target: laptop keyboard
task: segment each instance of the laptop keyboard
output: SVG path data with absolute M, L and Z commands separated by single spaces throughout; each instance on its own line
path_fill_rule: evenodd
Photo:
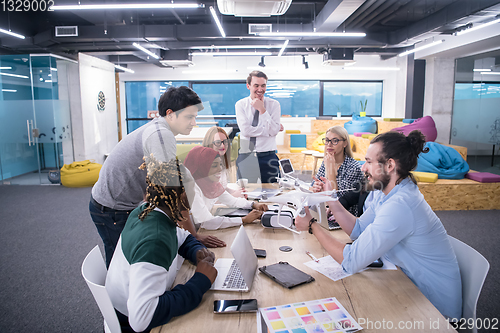
M 222 286 L 222 288 L 233 289 L 245 289 L 248 287 L 247 286 L 242 275 L 240 270 L 236 263 L 236 260 L 233 260 L 231 266 Z

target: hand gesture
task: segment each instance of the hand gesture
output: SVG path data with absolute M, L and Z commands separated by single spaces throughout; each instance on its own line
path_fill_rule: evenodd
M 280 133 L 282 131 L 284 131 L 284 127 L 281 123 L 280 125 L 280 131 L 279 129 Z
M 238 198 L 239 197 L 247 199 L 248 197 L 246 193 L 246 192 L 245 188 L 240 188 L 242 189 L 233 190 L 231 193 L 233 196 Z
M 324 183 L 318 179 L 317 180 L 316 176 L 313 176 L 314 183 L 312 187 L 310 188 L 312 192 L 314 192 L 315 193 L 324 191 Z
M 299 215 L 296 216 L 295 221 L 295 225 L 297 230 L 302 231 L 307 231 L 309 227 L 309 222 L 312 218 L 312 216 L 309 210 L 309 207 L 305 206 L 307 207 L 304 207 L 305 212 L 305 216 L 304 217 L 300 217 Z
M 198 262 L 197 265 L 195 272 L 198 272 L 204 274 L 211 282 L 213 284 L 216 278 L 218 273 L 216 269 L 214 268 L 213 263 L 205 259 Z
M 259 211 L 262 211 L 263 212 L 268 210 L 268 205 L 265 203 L 261 203 L 255 202 L 253 208 Z
M 203 249 L 198 250 L 196 254 L 197 263 L 198 263 L 203 260 L 213 263 L 214 263 L 215 259 L 215 254 L 211 251 L 206 248 L 201 248 Z
M 251 223 L 257 219 L 258 219 L 261 217 L 262 213 L 262 211 L 255 209 L 254 208 L 251 212 L 241 219 L 244 224 Z
M 320 177 L 321 181 L 324 183 L 323 186 L 323 191 L 329 191 L 333 190 L 333 186 L 331 182 L 331 181 L 324 177 Z
M 260 99 L 256 98 L 251 101 L 251 103 L 252 107 L 259 111 L 260 114 L 262 114 L 266 112 L 265 106 L 264 105 L 264 101 Z

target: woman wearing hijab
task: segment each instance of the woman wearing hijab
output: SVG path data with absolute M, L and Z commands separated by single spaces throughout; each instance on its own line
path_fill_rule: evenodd
M 195 188 L 195 196 L 191 210 L 195 223 L 208 230 L 214 230 L 234 226 L 238 226 L 244 223 L 250 223 L 261 216 L 263 211 L 267 210 L 267 205 L 234 197 L 226 191 L 220 182 L 221 173 L 223 169 L 222 160 L 218 152 L 211 148 L 199 146 L 195 146 L 188 154 L 184 162 L 184 164 L 190 171 L 196 183 Z M 211 211 L 212 207 L 218 201 L 229 207 L 248 209 L 253 209 L 250 213 L 243 218 L 237 217 L 212 216 Z

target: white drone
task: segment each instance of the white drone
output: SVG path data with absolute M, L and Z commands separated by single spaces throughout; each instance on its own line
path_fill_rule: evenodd
M 280 221 L 280 216 L 283 206 L 287 205 L 295 210 L 294 219 L 297 215 L 301 217 L 305 216 L 305 207 L 317 206 L 321 203 L 325 202 L 338 200 L 337 195 L 337 190 L 319 192 L 315 193 L 305 188 L 296 180 L 295 186 L 296 190 L 291 191 L 287 193 L 275 196 L 266 200 L 262 200 L 259 202 L 264 202 L 275 203 L 279 205 L 278 217 L 278 221 Z M 295 230 L 290 229 L 278 222 L 278 224 L 284 228 L 296 233 L 301 233 Z

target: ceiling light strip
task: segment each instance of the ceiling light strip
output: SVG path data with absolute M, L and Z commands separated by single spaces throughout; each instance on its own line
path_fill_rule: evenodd
M 138 4 L 103 4 L 81 5 L 55 5 L 51 6 L 51 10 L 112 10 L 135 9 L 187 9 L 204 8 L 205 6 L 204 4 L 190 3 L 168 3 L 146 4 L 136 3 Z
M 191 54 L 194 56 L 271 56 L 273 52 L 266 52 L 262 51 L 264 52 L 197 52 Z
M 220 21 L 219 22 L 219 17 L 218 19 L 217 14 L 213 6 L 210 6 L 210 11 L 213 17 L 220 32 L 223 38 L 227 37 L 226 36 L 225 31 L 224 31 Z
M 119 65 L 115 65 L 115 69 L 116 68 L 123 71 L 131 73 L 135 73 L 134 71 L 125 67 Z
M 133 46 L 146 53 L 156 59 L 159 59 L 159 56 L 145 48 L 140 45 L 136 43 L 133 43 Z
M 490 69 L 473 69 L 474 72 L 489 72 L 492 70 Z
M 3 29 L 0 28 L 0 32 L 6 34 L 10 35 L 14 37 L 20 38 L 21 39 L 25 39 L 25 36 L 24 36 L 20 34 L 15 33 L 11 31 Z
M 29 77 L 28 76 L 13 74 L 0 72 L 0 75 L 15 77 L 29 79 Z
M 287 46 L 289 42 L 288 38 L 284 43 L 278 54 L 278 57 L 281 57 Z
M 458 31 L 456 33 L 457 36 L 465 34 L 476 30 L 481 29 L 486 27 L 500 22 L 500 18 L 483 24 L 477 25 L 473 25 L 473 27 L 464 30 Z
M 364 37 L 367 35 L 364 33 L 357 33 L 335 32 L 329 32 L 331 33 L 323 32 L 262 32 L 257 34 L 258 36 L 277 37 Z
M 193 46 L 189 48 L 191 49 L 202 50 L 229 49 L 265 49 L 280 48 L 283 46 L 281 45 L 213 45 L 209 46 Z
M 445 41 L 443 40 L 440 40 L 421 46 L 415 48 L 401 53 L 398 56 L 402 57 L 403 56 L 423 50 L 439 44 Z
M 10 89 L 2 89 L 2 92 L 11 92 L 16 93 L 17 91 L 18 90 Z
M 482 72 L 479 74 L 484 75 L 500 75 L 500 72 Z
M 400 69 L 396 67 L 343 67 L 344 70 L 349 70 L 354 71 L 359 70 L 357 71 L 362 71 L 366 70 L 371 71 L 399 71 Z

